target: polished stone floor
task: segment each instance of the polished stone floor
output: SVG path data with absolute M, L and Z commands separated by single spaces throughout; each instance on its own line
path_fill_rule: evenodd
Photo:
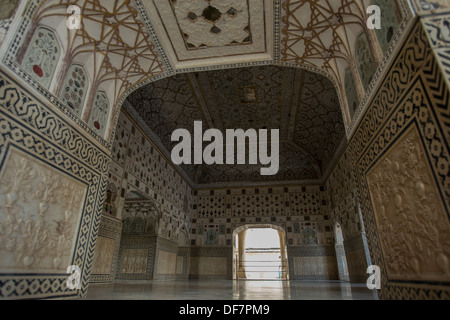
M 92 300 L 372 300 L 376 299 L 372 291 L 367 288 L 365 284 L 353 284 L 336 281 L 267 281 L 257 280 L 253 281 L 209 280 L 178 280 L 176 281 L 117 281 L 112 284 L 91 284 L 88 289 L 88 293 L 85 299 Z

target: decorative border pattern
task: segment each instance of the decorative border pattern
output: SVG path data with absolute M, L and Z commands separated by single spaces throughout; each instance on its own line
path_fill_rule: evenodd
M 24 296 L 28 298 L 85 295 L 87 290 L 97 234 L 99 228 L 100 216 L 106 188 L 110 159 L 106 154 L 78 132 L 71 124 L 55 115 L 53 111 L 23 87 L 18 87 L 15 81 L 0 71 L 0 155 L 3 160 L 10 145 L 15 145 L 34 157 L 82 181 L 88 185 L 88 189 L 80 222 L 72 264 L 79 266 L 81 270 L 81 290 L 76 292 L 70 291 L 62 283 L 68 278 L 60 275 L 17 274 L 0 275 L 0 296 L 6 298 L 20 298 Z M 49 286 L 53 288 L 50 292 Z
M 422 22 L 429 38 L 432 46 L 438 58 L 438 61 L 443 72 L 446 76 L 447 83 L 450 87 L 450 40 L 447 35 L 450 31 L 450 10 L 439 14 L 433 14 L 422 17 Z
M 384 55 L 382 60 L 371 82 L 366 91 L 366 94 L 355 111 L 351 121 L 348 125 L 347 130 L 347 137 L 351 137 L 354 132 L 368 107 L 371 99 L 376 92 L 380 79 L 386 74 L 389 63 L 393 60 L 395 51 L 401 42 L 407 35 L 407 31 L 413 18 L 414 18 L 409 8 L 406 0 L 401 0 L 397 2 L 401 9 L 403 20 Z
M 440 196 L 449 216 L 450 191 L 448 187 L 448 183 L 450 176 L 449 170 L 438 166 L 441 160 L 448 163 L 450 154 L 448 140 L 448 123 L 441 121 L 444 116 L 442 110 L 448 110 L 449 100 L 449 89 L 443 76 L 438 75 L 443 72 L 437 66 L 438 62 L 433 54 L 426 34 L 420 21 L 416 21 L 409 36 L 383 80 L 382 84 L 370 102 L 370 107 L 365 113 L 357 128 L 348 148 L 356 170 L 356 178 L 368 243 L 370 250 L 372 263 L 382 267 L 382 289 L 379 294 L 381 299 L 450 299 L 450 289 L 443 284 L 438 286 L 434 283 L 425 283 L 421 285 L 411 282 L 390 281 L 386 273 L 384 259 L 366 178 L 366 174 L 371 166 L 379 160 L 385 151 L 398 140 L 409 126 L 413 125 L 417 127 L 428 156 L 428 160 L 435 178 L 435 182 L 440 192 Z M 437 156 L 432 147 L 437 143 L 442 147 L 442 152 Z M 435 133 L 431 136 L 426 129 L 427 123 L 436 128 Z
M 44 87 L 38 83 L 35 79 L 28 74 L 24 70 L 16 61 L 16 57 L 25 37 L 35 11 L 39 7 L 42 0 L 36 0 L 35 2 L 31 2 L 27 8 L 27 10 L 23 15 L 23 17 L 19 24 L 20 25 L 11 43 L 10 43 L 2 62 L 12 71 L 38 92 L 52 104 L 57 107 L 69 118 L 93 137 L 106 148 L 110 149 L 112 145 L 112 139 L 108 142 L 77 116 L 54 95 Z

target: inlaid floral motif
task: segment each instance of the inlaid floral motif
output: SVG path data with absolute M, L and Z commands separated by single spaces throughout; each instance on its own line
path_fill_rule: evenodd
M 70 67 L 68 72 L 66 78 L 65 84 L 60 94 L 60 98 L 64 104 L 66 104 L 76 115 L 80 116 L 82 111 L 87 93 L 89 82 L 87 75 L 84 68 L 81 65 L 75 64 Z
M 0 262 L 0 269 L 5 271 L 10 270 L 19 270 L 28 271 L 34 269 L 53 271 L 65 269 L 69 266 L 77 227 L 75 223 L 79 218 L 81 211 L 81 204 L 85 189 L 83 185 L 63 175 L 59 172 L 14 150 L 12 151 L 1 175 L 0 182 L 0 241 L 0 254 L 2 258 Z
M 107 96 L 104 91 L 99 91 L 96 96 L 92 107 L 92 111 L 89 122 L 89 126 L 93 129 L 99 134 L 102 135 L 105 133 L 106 125 L 108 121 L 109 109 L 109 101 Z
M 46 28 L 40 28 L 37 29 L 30 43 L 23 61 L 23 67 L 28 73 L 44 87 L 49 88 L 61 54 L 61 49 L 55 34 L 54 32 Z

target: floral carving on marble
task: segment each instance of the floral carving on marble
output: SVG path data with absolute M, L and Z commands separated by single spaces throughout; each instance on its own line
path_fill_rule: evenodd
M 0 176 L 0 256 L 0 270 L 4 271 L 25 272 L 30 272 L 34 269 L 65 273 L 65 271 L 71 262 L 78 227 L 76 223 L 80 218 L 82 210 L 83 198 L 86 192 L 86 186 L 51 167 L 16 149 L 11 149 Z
M 418 131 L 413 126 L 403 136 L 369 172 L 367 178 L 383 250 L 385 263 L 389 279 L 404 280 L 433 281 L 450 281 L 450 223 L 435 183 Z

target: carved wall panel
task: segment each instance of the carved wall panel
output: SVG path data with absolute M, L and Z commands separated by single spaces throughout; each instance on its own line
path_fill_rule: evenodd
M 196 247 L 192 246 L 190 249 L 189 266 L 189 279 L 232 279 L 232 247 L 228 246 L 200 247 Z
M 0 175 L 0 192 L 3 196 L 0 200 L 0 229 L 2 233 L 0 237 L 0 272 L 32 272 L 36 270 L 47 272 L 64 273 L 71 262 L 82 209 L 82 202 L 88 186 L 58 171 L 15 148 L 11 148 L 4 162 Z
M 155 268 L 156 237 L 131 235 L 126 235 L 122 234 L 120 241 L 118 256 L 116 262 L 116 270 L 115 278 L 118 279 L 139 280 L 148 279 L 152 279 Z
M 95 250 L 94 265 L 92 272 L 91 271 L 90 283 L 105 283 L 112 282 L 115 277 L 117 269 L 117 258 L 119 250 L 122 226 L 122 221 L 108 215 L 102 214 L 101 219 L 98 236 L 98 239 Z
M 228 262 L 226 257 L 190 257 L 190 276 L 193 277 L 210 278 L 214 278 L 225 277 L 227 274 L 227 266 Z
M 95 252 L 94 263 L 92 273 L 95 274 L 110 274 L 112 266 L 112 260 L 114 256 L 114 252 L 116 247 L 116 242 L 114 239 L 110 239 L 99 236 L 97 242 Z
M 450 222 L 440 196 L 427 160 L 427 156 L 416 128 L 412 127 L 389 150 L 383 158 L 377 161 L 367 174 L 368 183 L 387 271 L 389 279 L 408 280 L 450 281 Z M 435 143 L 432 147 L 434 152 L 441 153 L 443 147 Z
M 336 258 L 334 257 L 315 256 L 315 257 L 293 257 L 294 269 L 294 276 L 315 276 L 319 278 L 322 276 L 326 276 L 332 279 L 337 277 L 337 265 Z
M 316 245 L 313 244 L 309 245 L 287 245 L 287 252 L 289 272 L 289 279 L 294 280 L 335 280 L 339 279 L 337 261 L 334 246 L 330 245 Z
M 86 294 L 103 203 L 110 160 L 105 151 L 81 133 L 79 128 L 63 115 L 54 112 L 54 106 L 45 104 L 32 93 L 0 70 L 0 171 L 2 175 L 1 214 L 2 231 L 1 236 L 3 245 L 0 278 L 0 297 L 7 298 L 73 296 L 82 296 Z M 81 274 L 81 290 L 68 290 L 67 285 L 68 275 L 64 272 L 70 264 L 80 267 Z
M 348 266 L 349 280 L 354 282 L 363 283 L 366 281 L 368 277 L 366 272 L 368 265 L 365 256 L 364 250 L 359 250 L 355 251 L 346 251 L 346 259 Z
M 367 248 L 364 244 L 364 239 L 365 235 L 359 232 L 344 241 L 344 252 L 346 255 L 346 260 L 348 269 L 347 273 L 350 281 L 358 283 L 365 283 L 367 279 L 367 267 L 372 264 L 368 262 L 367 256 L 369 255 Z
M 89 79 L 86 72 L 85 68 L 81 65 L 77 64 L 70 65 L 65 81 L 63 88 L 61 89 L 60 96 L 61 101 L 70 108 L 71 111 L 78 116 L 81 116 L 81 114 L 85 105 L 85 101 L 89 88 Z
M 147 269 L 148 250 L 142 249 L 124 249 L 122 253 L 122 258 L 121 262 L 120 273 L 129 274 L 142 274 L 146 273 Z
M 183 274 L 184 268 L 184 257 L 182 256 L 177 256 L 176 262 L 176 266 L 175 271 L 177 275 L 179 275 Z
M 96 130 L 99 135 L 104 136 L 107 124 L 108 124 L 108 118 L 110 110 L 110 104 L 107 96 L 104 91 L 99 91 L 96 95 L 93 105 L 89 121 L 89 126 L 94 130 Z
M 175 253 L 167 252 L 160 250 L 158 253 L 158 261 L 156 269 L 156 273 L 159 274 L 174 274 L 176 273 L 177 261 L 177 256 Z
M 353 163 L 367 239 L 372 264 L 379 265 L 382 271 L 382 288 L 378 295 L 382 299 L 448 299 L 450 295 L 448 272 L 448 239 L 450 191 L 449 187 L 450 175 L 448 164 L 449 159 L 448 136 L 449 125 L 446 119 L 449 103 L 449 88 L 446 81 L 445 71 L 440 69 L 422 24 L 417 21 L 412 27 L 410 35 L 405 41 L 371 101 L 370 106 L 356 129 L 347 149 L 348 154 Z

